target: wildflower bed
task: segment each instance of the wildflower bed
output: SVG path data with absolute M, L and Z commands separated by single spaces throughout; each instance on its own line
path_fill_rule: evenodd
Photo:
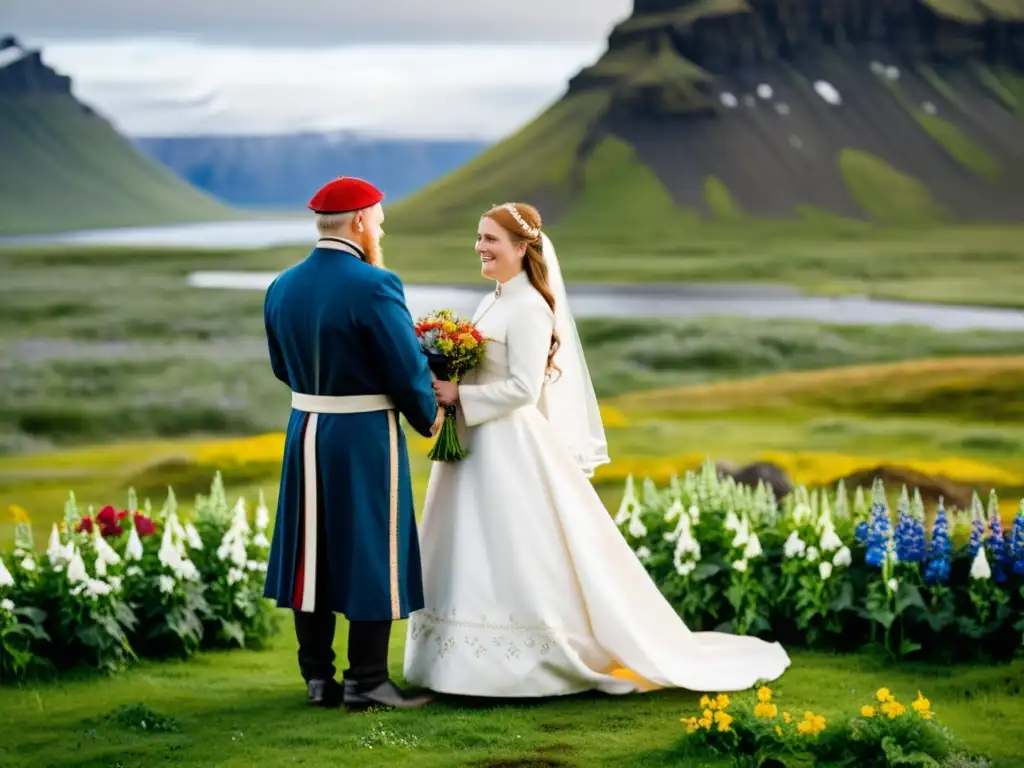
M 689 626 L 696 630 L 721 630 L 769 637 L 786 645 L 850 652 L 868 646 L 884 649 L 892 658 L 923 657 L 945 660 L 1006 660 L 1021 651 L 1024 631 L 1024 501 L 1009 530 L 1004 529 L 995 492 L 990 493 L 987 510 L 975 493 L 971 510 L 945 510 L 940 502 L 928 524 L 920 494 L 902 488 L 894 522 L 881 481 L 876 481 L 869 503 L 863 489 L 857 488 L 852 501 L 841 483 L 833 492 L 812 492 L 800 486 L 779 505 L 766 485 L 753 490 L 719 477 L 709 462 L 698 472 L 689 472 L 661 489 L 646 479 L 639 494 L 631 476 L 615 520 L 643 564 Z
M 64 522 L 53 526 L 43 556 L 39 555 L 28 518 L 19 519 L 12 556 L 0 555 L 0 681 L 35 674 L 55 673 L 79 665 L 114 671 L 141 657 L 188 657 L 201 648 L 255 646 L 265 640 L 275 629 L 269 604 L 262 597 L 268 542 L 269 514 L 261 495 L 251 524 L 243 498 L 229 508 L 219 473 L 208 496 L 197 497 L 195 520 L 180 520 L 173 490 L 157 515 L 147 501 L 140 510 L 133 491 L 129 493 L 128 509 L 118 510 L 111 506 L 81 515 L 72 494 L 66 504 Z

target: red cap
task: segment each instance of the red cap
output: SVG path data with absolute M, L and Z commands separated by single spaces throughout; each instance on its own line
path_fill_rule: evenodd
M 370 183 L 358 178 L 341 176 L 329 182 L 318 191 L 309 202 L 308 208 L 316 213 L 329 214 L 350 212 L 372 207 L 383 200 L 385 194 Z

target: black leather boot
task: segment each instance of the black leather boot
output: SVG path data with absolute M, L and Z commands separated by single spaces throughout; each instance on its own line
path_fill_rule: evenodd
M 353 710 L 361 710 L 376 706 L 399 709 L 412 709 L 422 707 L 434 701 L 434 696 L 427 694 L 418 694 L 412 695 L 402 690 L 392 680 L 388 680 L 369 690 L 360 691 L 355 681 L 345 681 L 343 698 L 346 708 Z

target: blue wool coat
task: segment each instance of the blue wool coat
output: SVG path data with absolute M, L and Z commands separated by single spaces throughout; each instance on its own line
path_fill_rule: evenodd
M 329 611 L 345 615 L 351 621 L 402 619 L 424 606 L 419 546 L 405 437 L 394 410 L 349 414 L 308 413 L 293 409 L 288 423 L 277 512 L 264 595 L 283 607 L 312 612 Z M 428 437 L 438 409 L 426 359 L 420 350 L 401 282 L 395 274 L 363 262 L 356 247 L 345 243 L 349 251 L 316 247 L 305 260 L 281 273 L 266 291 L 264 315 L 273 374 L 297 393 L 332 396 L 386 395 L 417 432 Z

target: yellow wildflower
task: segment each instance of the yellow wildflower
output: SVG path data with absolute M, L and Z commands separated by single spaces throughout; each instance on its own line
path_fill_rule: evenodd
M 453 333 L 457 330 L 457 326 L 454 322 L 450 321 L 444 321 L 441 326 L 442 331 L 446 333 Z
M 28 514 L 23 508 L 16 504 L 9 505 L 8 512 L 12 519 L 16 524 L 21 523 L 30 523 L 30 518 Z
M 870 718 L 875 716 L 876 712 L 875 708 L 870 705 L 866 705 L 860 708 L 860 712 L 861 716 L 866 718 Z
M 699 706 L 703 709 L 709 708 L 711 704 L 711 701 L 707 695 L 701 697 L 699 702 Z
M 706 729 L 710 729 L 713 721 L 709 718 L 702 718 L 698 721 L 698 725 L 702 728 Z
M 914 710 L 924 717 L 925 715 L 930 716 L 931 712 L 931 701 L 924 697 L 920 690 L 918 693 L 918 697 L 911 703 Z
M 710 709 L 705 709 L 702 713 L 702 717 L 709 720 L 713 719 L 714 714 L 712 709 L 708 708 Z
M 718 731 L 723 732 L 728 731 L 729 727 L 733 720 L 732 716 L 722 711 L 720 711 L 715 713 L 715 721 L 718 726 Z
M 757 697 L 760 702 L 765 703 L 771 701 L 772 695 L 772 690 L 765 686 L 763 686 L 758 689 L 757 693 Z
M 893 700 L 893 697 L 889 689 L 883 687 L 878 690 L 876 694 L 876 699 L 880 702 L 887 702 Z
M 805 735 L 814 735 L 825 729 L 826 722 L 824 717 L 808 711 L 804 713 L 804 718 L 801 722 L 797 724 L 797 729 L 800 734 Z
M 786 724 L 790 724 L 791 722 L 791 715 L 788 711 L 784 711 L 783 714 L 783 719 Z
M 690 717 L 682 720 L 687 726 L 687 732 L 692 734 L 696 731 L 698 727 L 698 723 L 696 717 Z
M 778 710 L 776 705 L 772 703 L 760 702 L 755 706 L 754 711 L 755 717 L 769 719 L 775 718 L 778 714 Z
M 891 719 L 895 719 L 905 713 L 905 707 L 897 701 L 891 700 L 882 705 L 881 710 Z
M 716 705 L 717 703 L 717 708 L 724 710 L 729 706 L 730 702 L 730 698 L 725 694 L 719 694 L 715 700 Z
M 776 725 L 775 727 L 775 731 L 778 736 L 782 736 L 783 734 L 782 728 L 780 726 Z

